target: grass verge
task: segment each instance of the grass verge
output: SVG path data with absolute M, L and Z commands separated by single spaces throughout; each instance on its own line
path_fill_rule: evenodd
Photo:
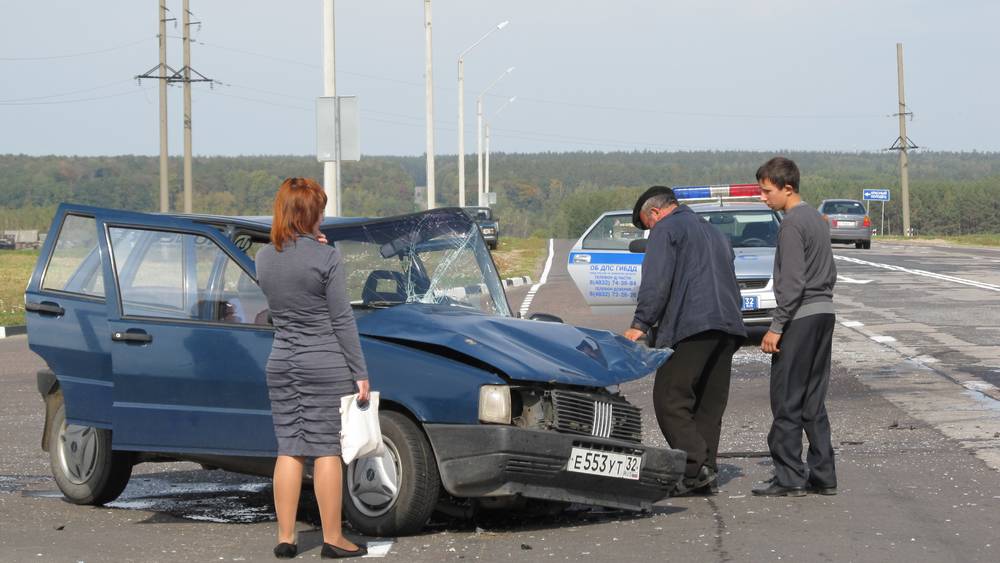
M 918 242 L 939 243 L 943 242 L 960 245 L 971 246 L 1000 246 L 1000 234 L 984 233 L 986 234 L 976 234 L 952 236 L 917 236 L 906 238 L 897 235 L 887 236 L 881 236 L 873 239 L 877 241 L 880 240 L 896 242 L 916 241 Z
M 24 325 L 24 291 L 30 276 L 34 268 L 39 252 L 38 250 L 18 250 L 14 251 L 0 251 L 0 326 Z
M 543 264 L 547 256 L 547 247 L 548 239 L 540 238 L 517 238 L 501 237 L 498 249 L 493 252 L 493 258 L 497 265 L 501 278 L 521 276 L 530 276 L 534 283 L 540 275 Z

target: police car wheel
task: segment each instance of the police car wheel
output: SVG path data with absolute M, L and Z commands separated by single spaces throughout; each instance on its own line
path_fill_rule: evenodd
M 64 404 L 59 400 L 49 430 L 48 443 L 51 469 L 57 485 L 69 502 L 84 505 L 100 505 L 116 499 L 125 488 L 130 478 L 133 464 L 131 454 L 127 452 L 117 452 L 112 449 L 111 432 L 103 429 L 66 423 Z
M 385 450 L 382 455 L 355 460 L 348 466 L 344 476 L 345 499 L 344 507 L 348 520 L 355 529 L 363 534 L 383 537 L 415 534 L 423 528 L 435 508 L 440 492 L 440 479 L 433 451 L 422 430 L 405 415 L 391 411 L 384 411 L 379 414 Z

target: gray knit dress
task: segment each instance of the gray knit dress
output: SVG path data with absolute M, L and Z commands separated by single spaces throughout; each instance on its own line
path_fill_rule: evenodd
M 332 246 L 321 243 L 311 236 L 300 236 L 297 240 L 287 242 L 279 253 L 272 244 L 261 248 L 256 256 L 256 267 L 259 284 L 265 295 L 276 332 L 266 370 L 267 382 L 279 455 L 310 457 L 341 455 L 339 406 L 341 397 L 355 392 L 354 382 L 367 379 L 367 372 L 356 324 L 346 290 L 345 276 L 339 251 Z

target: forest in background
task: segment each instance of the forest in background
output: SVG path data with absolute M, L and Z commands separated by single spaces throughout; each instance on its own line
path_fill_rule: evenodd
M 604 210 L 630 208 L 638 194 L 651 185 L 691 185 L 753 183 L 756 168 L 774 154 L 754 152 L 573 152 L 575 153 L 491 154 L 491 189 L 497 193 L 496 209 L 504 235 L 576 238 Z M 138 156 L 86 157 L 0 155 L 0 229 L 47 229 L 57 204 L 64 202 L 155 212 L 159 202 L 158 157 Z M 910 163 L 911 225 L 920 235 L 961 235 L 977 233 L 1000 233 L 1000 153 L 913 152 Z M 245 215 L 269 214 L 274 192 L 282 179 L 291 176 L 322 177 L 322 165 L 309 156 L 195 157 L 194 162 L 194 212 Z M 825 198 L 842 197 L 860 199 L 863 188 L 889 188 L 893 199 L 884 209 L 888 234 L 900 234 L 901 218 L 898 160 L 897 153 L 788 152 L 782 154 L 796 160 L 802 172 L 801 192 L 814 205 Z M 346 162 L 342 169 L 343 211 L 348 216 L 384 216 L 414 211 L 423 207 L 414 198 L 414 187 L 425 185 L 424 157 L 364 156 L 360 162 Z M 436 189 L 438 206 L 457 205 L 457 158 L 443 154 L 436 159 Z M 181 159 L 170 159 L 171 209 L 179 209 L 181 199 Z M 477 180 L 475 154 L 466 161 L 468 202 L 474 204 Z M 871 212 L 875 226 L 880 224 L 880 204 L 873 204 Z

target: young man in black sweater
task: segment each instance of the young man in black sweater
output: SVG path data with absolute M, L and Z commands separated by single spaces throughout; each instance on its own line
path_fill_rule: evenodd
M 761 344 L 762 351 L 773 354 L 770 378 L 770 398 L 773 421 L 768 437 L 768 443 L 774 466 L 774 477 L 751 491 L 758 496 L 802 496 L 809 492 L 831 495 L 836 493 L 837 483 L 830 427 L 825 402 L 830 375 L 832 337 L 835 321 L 833 290 L 837 275 L 830 243 L 829 226 L 817 211 L 802 200 L 799 191 L 800 173 L 794 161 L 776 156 L 760 167 L 756 174 L 761 190 L 761 198 L 771 209 L 784 211 L 774 263 L 774 291 L 777 303 L 772 322 Z M 806 465 L 801 460 L 803 429 L 810 441 Z

